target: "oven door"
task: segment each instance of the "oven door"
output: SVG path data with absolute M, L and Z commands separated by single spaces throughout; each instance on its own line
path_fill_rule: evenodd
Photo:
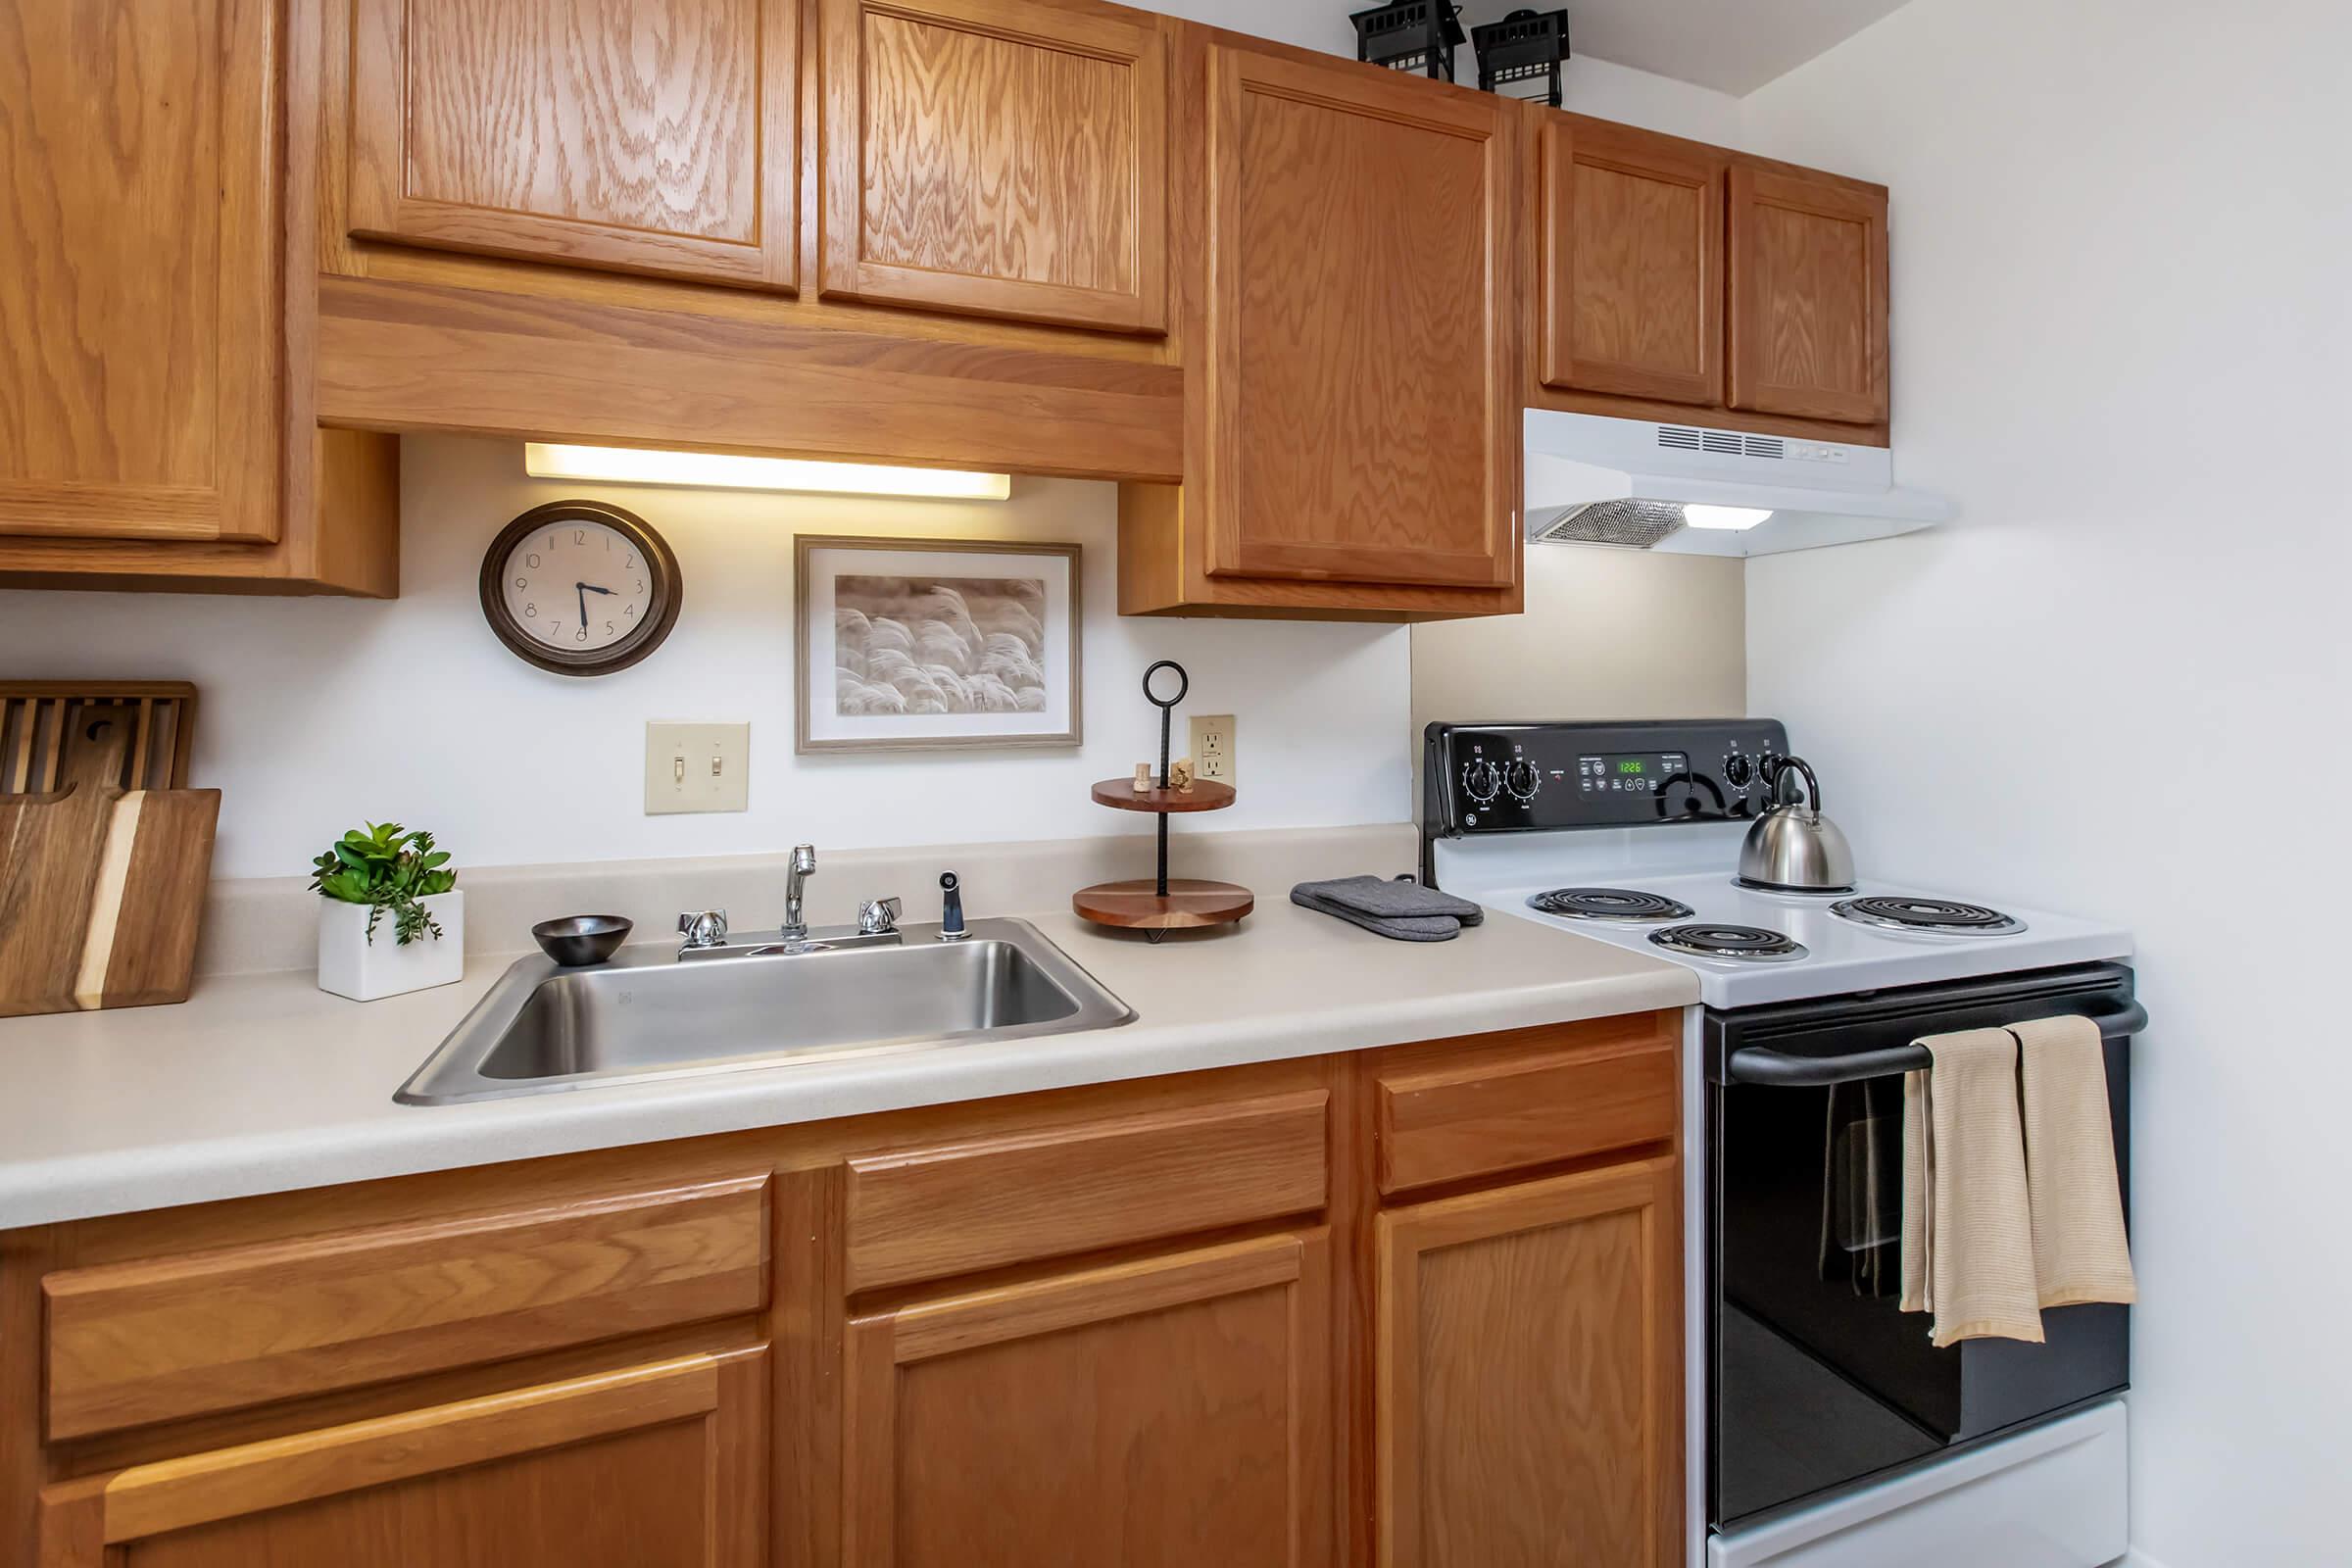
M 1707 1015 L 1709 1345 L 1712 1374 L 1707 1477 L 1710 1526 L 1728 1530 L 2107 1396 L 2128 1385 L 2129 1308 L 2096 1303 L 2045 1312 L 2045 1345 L 1981 1339 L 1940 1350 L 1930 1346 L 1927 1317 L 1898 1311 L 1904 1048 L 1930 1034 L 2077 1012 L 2102 1021 L 2118 1161 L 2128 1204 L 2128 1036 L 2144 1023 L 2128 967 L 2105 964 Z

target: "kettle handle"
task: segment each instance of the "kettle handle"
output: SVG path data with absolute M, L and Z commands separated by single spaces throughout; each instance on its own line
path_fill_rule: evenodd
M 1771 785 L 1776 804 L 1794 804 L 1779 802 L 1781 779 L 1790 768 L 1802 775 L 1806 788 L 1806 797 L 1811 810 L 1818 814 L 1823 809 L 1820 790 L 1815 772 L 1805 760 L 1798 757 L 1790 756 L 1782 758 L 1774 769 Z

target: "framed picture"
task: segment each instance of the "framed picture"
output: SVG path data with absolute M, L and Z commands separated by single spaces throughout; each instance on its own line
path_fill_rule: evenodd
M 797 749 L 800 753 L 983 748 L 1074 747 L 1080 744 L 1080 545 L 800 535 L 796 537 Z

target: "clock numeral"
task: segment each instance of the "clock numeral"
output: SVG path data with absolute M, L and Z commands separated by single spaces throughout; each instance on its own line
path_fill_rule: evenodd
M 526 604 L 524 612 L 527 618 L 536 618 L 536 603 Z
M 624 555 L 623 570 L 633 568 L 634 564 L 634 557 L 633 552 Z
M 514 580 L 514 586 L 518 589 L 527 589 L 528 583 L 528 577 L 518 576 Z
M 575 530 L 574 537 L 574 545 L 584 545 L 585 541 L 585 534 L 584 530 Z
M 526 567 L 536 569 L 542 564 L 541 558 L 537 553 L 532 553 L 525 556 Z
M 562 623 L 559 618 L 551 621 L 548 635 L 552 638 L 560 636 Z
M 641 577 L 637 582 L 635 591 L 641 594 L 646 591 L 646 583 Z
M 633 618 L 635 612 L 635 609 L 633 605 L 624 607 L 624 614 Z
M 612 621 L 609 619 L 605 622 L 605 633 L 612 636 L 614 632 L 614 625 Z
M 583 622 L 575 632 L 574 641 L 584 643 L 587 639 L 588 634 L 586 626 Z

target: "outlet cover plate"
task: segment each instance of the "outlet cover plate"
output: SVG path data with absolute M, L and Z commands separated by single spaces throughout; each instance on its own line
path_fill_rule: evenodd
M 748 808 L 749 723 L 647 722 L 644 812 L 648 814 L 743 811 Z
M 1196 778 L 1219 782 L 1231 787 L 1236 785 L 1235 768 L 1236 739 L 1234 715 L 1190 715 L 1191 754 Z

